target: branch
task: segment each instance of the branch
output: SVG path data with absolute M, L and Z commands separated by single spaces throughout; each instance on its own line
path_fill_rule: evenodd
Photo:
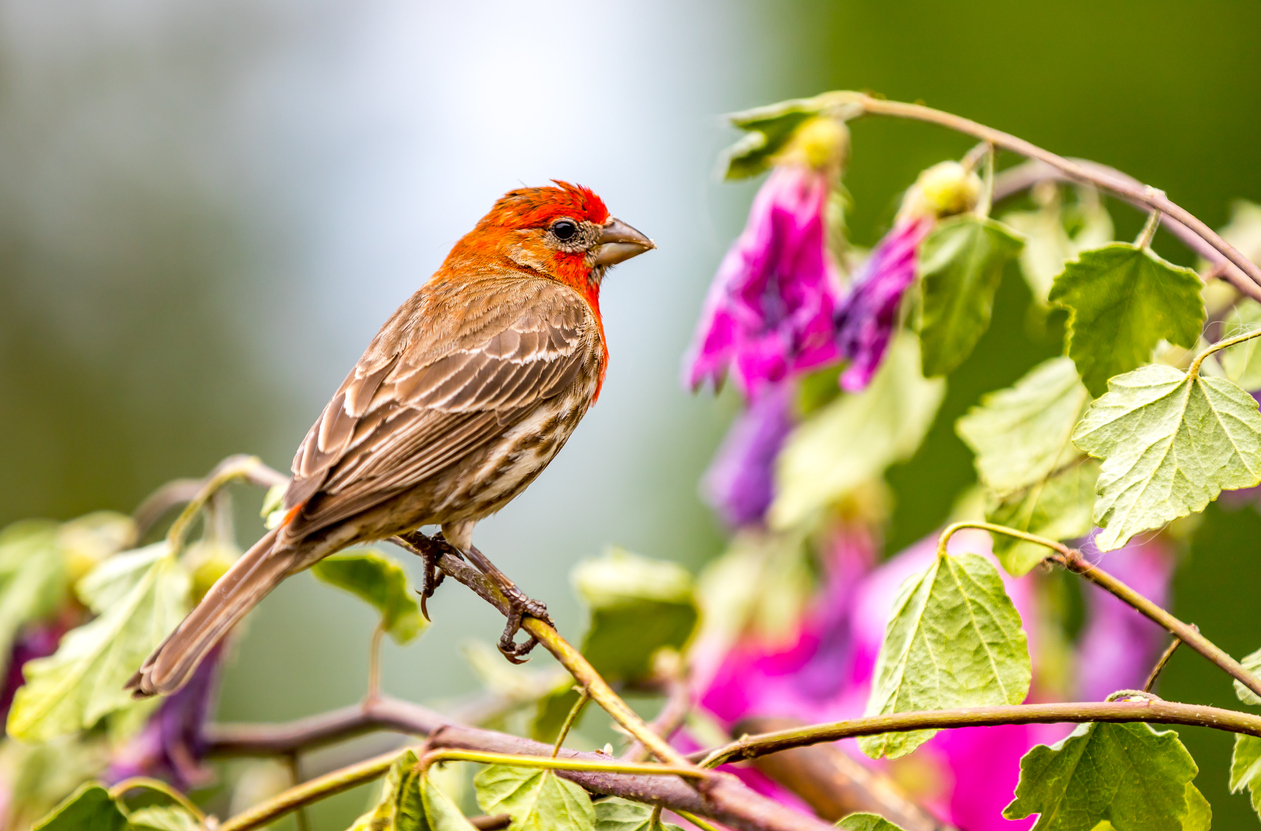
M 967 727 L 1018 724 L 1101 722 L 1112 723 L 1136 722 L 1190 725 L 1261 737 L 1261 716 L 1220 708 L 1164 701 L 1150 695 L 1139 700 L 1013 705 L 889 714 L 778 731 L 761 735 L 746 737 L 708 752 L 691 755 L 704 765 L 711 767 L 797 748 L 855 737 L 929 729 L 951 729 Z
M 1148 209 L 1159 211 L 1188 228 L 1239 269 L 1249 280 L 1241 280 L 1232 271 L 1224 274 L 1238 288 L 1253 297 L 1261 297 L 1261 268 L 1250 261 L 1203 222 L 1185 209 L 1168 199 L 1163 192 L 1129 178 L 1111 175 L 1096 167 L 1084 165 L 1050 152 L 1025 140 L 956 115 L 921 105 L 885 100 L 854 92 L 839 92 L 831 94 L 838 108 L 855 107 L 863 114 L 881 115 L 932 123 L 989 142 L 995 146 L 1047 164 L 1061 171 L 1070 179 L 1095 185 Z
M 1261 695 L 1261 680 L 1200 633 L 1196 627 L 1182 621 L 1103 570 L 1085 560 L 1079 551 L 1067 549 L 1047 558 L 1052 561 L 1098 585 L 1164 628 L 1191 648 L 1219 667 L 1257 695 Z

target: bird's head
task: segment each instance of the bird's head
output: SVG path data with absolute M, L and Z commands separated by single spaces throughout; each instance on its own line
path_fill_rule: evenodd
M 656 247 L 650 239 L 632 227 L 611 216 L 601 198 L 587 188 L 556 180 L 555 187 L 522 188 L 505 194 L 471 232 L 457 244 L 448 261 L 452 265 L 468 257 L 505 258 L 517 267 L 531 270 L 569 285 L 594 300 L 607 268 Z

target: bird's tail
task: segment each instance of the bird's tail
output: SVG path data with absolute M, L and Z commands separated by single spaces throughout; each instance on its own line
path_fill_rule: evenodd
M 218 643 L 227 631 L 289 575 L 296 560 L 296 551 L 275 549 L 278 529 L 269 532 L 244 554 L 214 585 L 192 612 L 149 657 L 126 685 L 136 699 L 173 693 L 184 685 L 208 651 Z

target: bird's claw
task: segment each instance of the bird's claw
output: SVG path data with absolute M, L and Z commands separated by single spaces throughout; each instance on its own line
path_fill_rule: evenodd
M 531 633 L 524 642 L 516 643 L 515 636 L 522 628 L 525 617 L 532 617 L 554 626 L 545 604 L 527 596 L 514 587 L 505 593 L 509 606 L 506 626 L 498 644 L 499 650 L 510 663 L 517 664 L 525 663 L 530 653 L 538 643 L 538 639 Z

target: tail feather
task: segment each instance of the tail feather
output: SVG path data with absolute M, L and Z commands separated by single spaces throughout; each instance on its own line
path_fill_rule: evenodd
M 297 550 L 275 550 L 278 530 L 273 530 L 263 537 L 240 558 L 214 585 L 198 605 L 159 647 L 150 655 L 141 668 L 128 682 L 126 687 L 133 690 L 133 697 L 140 698 L 173 693 L 184 685 L 203 658 L 237 622 L 289 575 L 297 560 Z

